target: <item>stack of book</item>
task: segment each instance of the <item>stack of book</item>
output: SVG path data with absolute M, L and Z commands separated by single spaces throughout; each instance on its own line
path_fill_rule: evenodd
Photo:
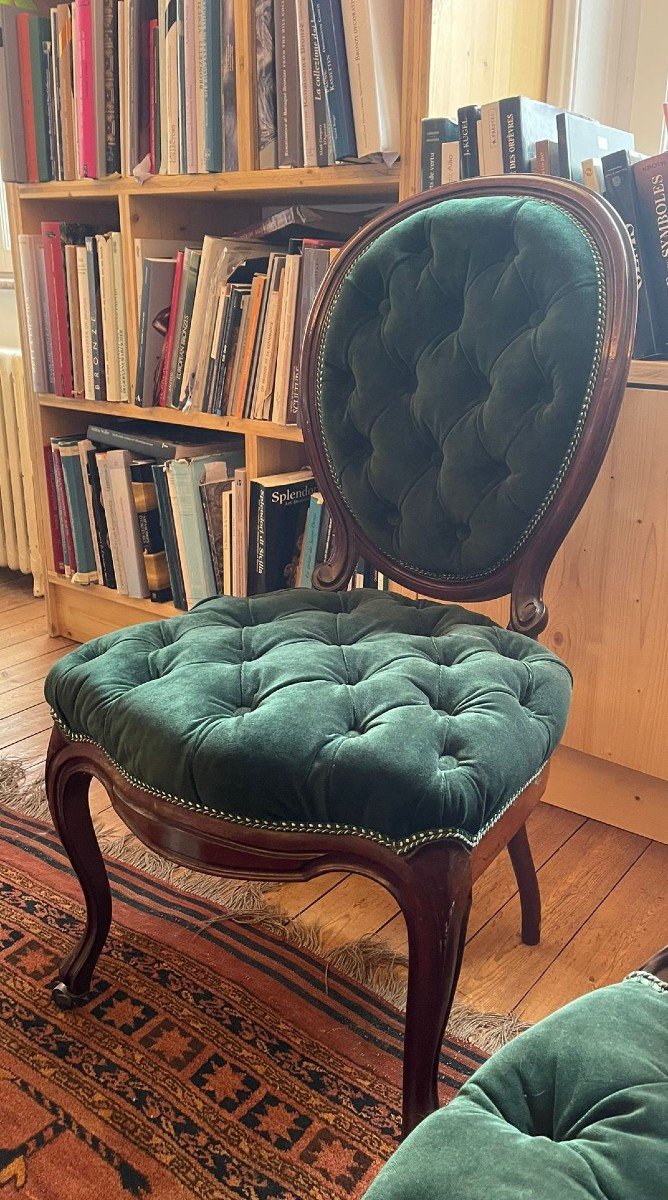
M 75 0 L 52 7 L 49 17 L 0 4 L 0 155 L 4 180 L 33 183 L 55 179 L 97 178 L 121 173 L 142 180 L 154 173 L 184 174 L 238 170 L 236 37 L 233 0 Z M 257 151 L 260 167 L 315 166 L 351 159 L 378 158 L 392 163 L 399 154 L 401 78 L 404 0 L 255 0 L 256 60 L 258 108 Z
M 613 205 L 626 224 L 635 252 L 638 283 L 638 315 L 634 353 L 637 358 L 668 357 L 668 202 L 665 195 L 668 182 L 668 153 L 649 158 L 635 151 L 633 134 L 522 96 L 517 96 L 481 106 L 468 106 L 458 110 L 458 121 L 433 116 L 422 121 L 422 185 L 425 190 L 465 178 L 516 173 L 536 173 L 569 179 L 601 194 Z
M 129 372 L 125 296 L 120 234 L 115 231 L 100 233 L 87 225 L 50 221 L 41 223 L 41 234 L 20 234 L 18 238 L 33 387 L 37 393 L 55 393 L 64 397 L 84 397 L 96 400 L 129 401 Z
M 55 570 L 80 586 L 99 583 L 129 596 L 171 603 L 184 610 L 213 595 L 256 595 L 287 587 L 310 586 L 315 566 L 326 558 L 331 540 L 331 522 L 309 469 L 252 479 L 248 490 L 242 442 L 233 436 L 198 443 L 194 432 L 180 434 L 177 442 L 157 426 L 147 430 L 126 422 L 110 428 L 90 425 L 85 435 L 54 438 L 44 449 Z M 360 561 L 350 586 L 387 587 L 387 580 Z

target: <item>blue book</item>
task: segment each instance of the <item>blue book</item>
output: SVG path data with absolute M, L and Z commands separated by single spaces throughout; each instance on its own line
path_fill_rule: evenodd
M 318 492 L 314 492 L 310 499 L 303 539 L 303 548 L 301 557 L 300 568 L 296 586 L 310 588 L 312 584 L 312 578 L 317 562 L 317 555 L 321 525 L 324 509 L 323 496 Z
M 200 489 L 208 463 L 223 463 L 227 465 L 227 476 L 233 476 L 235 467 L 241 464 L 239 459 L 232 461 L 233 456 L 217 454 L 203 456 L 192 460 L 174 459 L 166 465 L 169 491 L 174 519 L 176 537 L 183 573 L 186 603 L 189 609 L 200 601 L 216 595 L 216 585 Z
M 337 161 L 357 157 L 357 150 L 341 6 L 341 0 L 311 0 L 312 12 L 316 27 L 334 148 L 334 156 Z
M 72 579 L 74 583 L 87 584 L 97 581 L 97 568 L 89 517 L 85 494 L 78 440 L 66 439 L 58 439 L 63 474 L 67 506 L 69 514 L 77 569 L 73 572 Z
M 157 496 L 158 510 L 167 559 L 167 563 L 173 602 L 176 607 L 183 610 L 187 608 L 185 596 L 183 577 L 176 539 L 174 520 L 171 506 L 165 469 L 163 463 L 154 463 L 151 468 Z
M 204 157 L 206 170 L 210 172 L 218 172 L 223 171 L 222 108 L 221 85 L 221 17 L 219 0 L 201 0 L 204 5 L 204 33 L 205 39 L 203 71 L 204 115 L 204 132 L 205 136 Z

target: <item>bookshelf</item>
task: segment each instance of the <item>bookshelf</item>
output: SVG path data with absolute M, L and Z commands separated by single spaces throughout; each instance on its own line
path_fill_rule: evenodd
M 420 187 L 421 119 L 429 112 L 431 67 L 431 101 L 447 88 L 432 75 L 440 54 L 432 55 L 432 37 L 449 47 L 456 29 L 467 27 L 468 1 L 405 0 L 402 43 L 401 145 L 399 162 L 390 168 L 376 163 L 259 170 L 256 144 L 257 96 L 254 0 L 234 0 L 239 171 L 214 174 L 149 176 L 144 183 L 122 176 L 8 185 L 8 199 L 23 353 L 28 361 L 28 337 L 18 249 L 18 235 L 39 233 L 43 220 L 84 222 L 121 233 L 130 374 L 136 361 L 139 305 L 135 282 L 134 238 L 200 239 L 204 234 L 225 235 L 259 220 L 263 206 L 342 201 L 393 203 L 416 192 Z M 130 623 L 174 615 L 178 610 L 171 605 L 130 598 L 99 584 L 76 586 L 55 571 L 42 448 L 51 438 L 83 432 L 90 420 L 104 418 L 109 424 L 119 418 L 158 421 L 167 426 L 230 432 L 243 436 L 248 477 L 298 469 L 306 460 L 300 429 L 262 421 L 70 398 L 31 392 L 28 372 L 30 438 L 35 476 L 49 628 L 52 633 L 82 641 Z M 484 0 L 476 27 L 476 66 L 462 75 L 462 86 L 483 100 L 504 92 L 544 91 L 549 13 L 542 2 L 538 33 L 527 32 L 527 0 Z M 498 37 L 497 19 L 503 12 L 505 33 L 524 31 L 521 54 L 506 37 Z M 450 106 L 456 90 L 452 70 L 447 85 L 452 94 L 440 100 Z

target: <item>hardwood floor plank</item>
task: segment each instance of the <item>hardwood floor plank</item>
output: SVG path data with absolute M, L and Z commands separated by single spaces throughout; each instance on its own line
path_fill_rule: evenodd
M 45 623 L 45 610 L 44 601 L 40 599 L 33 599 L 26 602 L 17 607 L 5 612 L 0 607 L 0 630 L 9 630 L 35 618 L 41 617 L 43 631 Z
M 639 967 L 668 940 L 668 846 L 654 842 L 650 844 L 520 1003 L 516 1010 L 525 1021 L 534 1022 L 589 990 L 615 982 Z
M 53 724 L 50 709 L 46 702 L 42 701 L 29 709 L 19 712 L 0 720 L 0 750 L 4 750 L 12 757 L 12 747 L 18 742 L 43 730 L 51 730 Z
M 6 649 L 15 646 L 39 635 L 47 637 L 45 610 L 17 626 L 4 629 L 0 629 L 0 661 L 4 655 Z
M 287 884 L 282 886 L 276 899 L 280 906 L 290 918 L 294 919 L 304 914 L 314 903 L 322 898 L 349 876 L 344 872 L 332 872 L 301 883 Z
M 55 653 L 58 649 L 67 652 L 73 648 L 75 644 L 64 638 L 53 638 L 44 632 L 35 636 L 19 640 L 14 644 L 0 648 L 0 669 L 4 672 L 10 668 L 35 661 L 48 654 Z
M 27 660 L 11 667 L 6 667 L 4 652 L 0 657 L 0 692 L 8 696 L 14 689 L 39 680 L 42 691 L 45 677 L 52 666 L 69 651 L 67 644 L 65 647 L 55 648 L 50 652 Z
M 358 938 L 373 935 L 390 918 L 397 912 L 396 902 L 384 888 L 360 876 L 351 875 L 330 892 L 302 913 L 302 918 L 318 924 L 321 928 L 325 945 L 329 949 Z
M 43 676 L 32 682 L 16 687 L 0 695 L 0 719 L 14 715 L 18 715 L 29 710 L 44 701 L 44 680 Z
M 542 939 L 538 946 L 525 946 L 519 939 L 520 914 L 518 896 L 511 898 L 468 944 L 465 952 L 460 985 L 460 997 L 473 1007 L 491 1006 L 495 1011 L 508 1012 L 517 1005 L 582 927 L 601 902 L 648 846 L 647 839 L 588 820 L 546 864 L 539 872 L 543 906 Z

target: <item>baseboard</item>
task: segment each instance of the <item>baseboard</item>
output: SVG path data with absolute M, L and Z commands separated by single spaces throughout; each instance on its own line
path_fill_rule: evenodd
M 560 746 L 552 758 L 549 782 L 544 798 L 550 804 L 644 836 L 668 845 L 668 782 L 566 747 Z

